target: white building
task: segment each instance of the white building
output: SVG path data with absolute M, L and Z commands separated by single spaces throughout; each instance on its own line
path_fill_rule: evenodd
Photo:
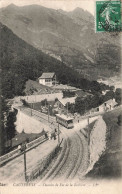
M 65 109 L 68 107 L 66 107 L 68 102 L 69 103 L 75 104 L 75 101 L 76 97 L 69 97 L 71 98 L 66 98 L 60 99 L 56 101 L 55 106 L 56 107 L 59 109 Z
M 109 100 L 104 103 L 106 110 L 113 110 L 116 105 L 117 107 L 117 101 L 116 103 L 115 99 L 111 99 Z
M 94 113 L 95 112 L 104 112 L 113 110 L 117 105 L 117 101 L 116 103 L 115 99 L 111 99 L 105 102 L 101 105 L 98 107 L 91 109 L 90 114 Z
M 43 73 L 41 77 L 37 78 L 39 79 L 39 83 L 43 85 L 50 86 L 57 84 L 56 83 L 56 76 L 54 72 L 46 72 L 48 73 Z

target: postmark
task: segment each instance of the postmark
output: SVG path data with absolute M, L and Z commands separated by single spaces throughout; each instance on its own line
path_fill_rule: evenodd
M 121 1 L 119 0 L 115 1 L 96 1 L 96 32 L 107 32 L 105 31 L 112 32 L 118 32 L 122 31 L 121 10 Z

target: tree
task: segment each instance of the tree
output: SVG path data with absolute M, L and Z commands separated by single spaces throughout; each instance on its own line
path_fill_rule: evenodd
M 75 112 L 77 112 L 82 115 L 83 113 L 84 115 L 85 110 L 85 106 L 84 102 L 81 97 L 77 97 L 75 101 L 75 107 L 74 108 Z
M 74 97 L 75 96 L 75 92 L 68 90 L 64 90 L 63 93 L 63 98 L 70 97 Z
M 67 108 L 68 106 L 68 110 L 69 112 L 74 114 L 75 106 L 75 104 L 68 102 L 66 105 Z
M 102 90 L 101 89 L 100 84 L 96 81 L 92 81 L 90 84 L 90 88 L 92 92 L 92 93 L 96 93 L 97 92 L 101 93 Z
M 115 87 L 114 86 L 110 86 L 110 90 L 113 91 L 115 90 Z
M 122 115 L 121 113 L 118 117 L 118 122 L 116 123 L 120 126 L 122 126 Z
M 45 99 L 41 101 L 41 105 L 43 106 L 47 106 L 48 104 L 48 103 L 47 99 Z
M 6 135 L 6 129 L 5 131 L 7 119 L 6 117 L 8 113 L 9 109 L 7 105 L 7 103 L 3 96 L 1 94 L 0 101 L 0 106 L 1 104 L 0 109 L 0 156 L 4 154 L 5 153 L 5 149 Z
M 97 108 L 95 107 L 99 106 L 99 102 L 100 98 L 99 95 L 94 95 L 91 99 L 91 100 L 90 104 L 91 108 Z
M 122 89 L 118 88 L 117 88 L 115 92 L 115 98 L 116 102 L 120 105 L 122 103 L 121 98 L 122 93 Z
M 111 99 L 115 98 L 115 94 L 114 91 L 109 91 L 105 94 L 104 98 L 104 102 L 105 102 Z
M 15 124 L 17 111 L 13 110 L 15 111 L 10 111 L 7 117 L 6 130 L 7 136 L 7 140 L 10 140 L 10 147 L 12 147 L 12 139 L 15 135 L 16 130 L 15 127 L 16 127 Z

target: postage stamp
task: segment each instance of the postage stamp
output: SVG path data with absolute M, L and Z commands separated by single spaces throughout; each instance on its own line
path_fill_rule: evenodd
M 121 10 L 121 2 L 120 0 L 116 1 L 112 1 L 108 0 L 110 1 L 96 1 L 96 32 L 107 32 L 105 31 L 112 32 L 117 32 L 115 31 L 119 32 L 122 31 Z

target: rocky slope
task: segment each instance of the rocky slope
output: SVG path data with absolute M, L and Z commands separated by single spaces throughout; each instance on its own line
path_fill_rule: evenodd
M 67 12 L 60 10 L 55 10 L 47 8 L 37 5 L 32 5 L 21 7 L 16 6 L 12 4 L 7 7 L 0 9 L 0 21 L 12 30 L 15 34 L 28 43 L 35 47 L 65 63 L 69 66 L 74 68 L 79 71 L 83 75 L 89 78 L 94 79 L 102 75 L 108 77 L 117 73 L 120 69 L 120 39 L 119 35 L 114 36 L 108 33 L 95 33 L 94 26 L 94 17 L 88 12 L 80 8 L 76 8 L 73 12 Z

